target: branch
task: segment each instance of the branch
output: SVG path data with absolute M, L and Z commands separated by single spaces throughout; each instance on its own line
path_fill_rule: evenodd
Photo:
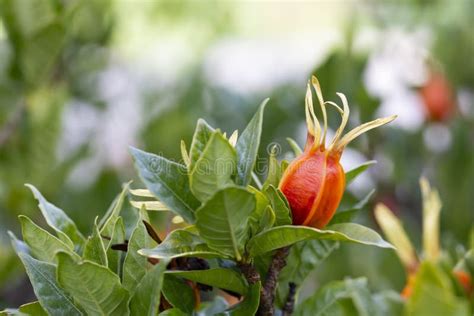
M 286 259 L 289 253 L 290 247 L 285 247 L 277 250 L 273 256 L 272 261 L 269 267 L 266 279 L 261 293 L 260 306 L 258 311 L 258 315 L 274 315 L 274 305 L 275 291 L 279 275 L 281 271 L 286 265 Z
M 291 316 L 294 310 L 295 304 L 296 284 L 292 282 L 290 282 L 289 285 L 289 292 L 284 306 L 282 310 L 282 316 Z

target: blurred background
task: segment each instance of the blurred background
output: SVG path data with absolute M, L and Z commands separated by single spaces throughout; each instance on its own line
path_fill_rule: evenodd
M 369 206 L 355 220 L 376 228 L 372 213 L 373 205 L 381 200 L 402 218 L 412 238 L 419 244 L 421 233 L 421 206 L 418 179 L 423 174 L 439 189 L 444 206 L 442 212 L 442 242 L 446 250 L 454 253 L 466 242 L 474 217 L 474 0 L 426 1 L 262 1 L 2 0 L 0 32 L 0 310 L 32 300 L 33 295 L 23 270 L 12 250 L 6 234 L 7 229 L 19 233 L 18 214 L 26 214 L 40 221 L 36 203 L 24 183 L 32 183 L 52 202 L 68 212 L 86 235 L 96 215 L 103 214 L 123 183 L 136 177 L 128 151 L 131 145 L 178 160 L 180 139 L 190 143 L 196 120 L 200 117 L 229 133 L 236 129 L 242 130 L 264 97 L 271 97 L 266 113 L 260 157 L 267 158 L 267 143 L 276 142 L 281 145 L 280 158 L 287 157 L 290 149 L 284 137 L 293 137 L 302 145 L 305 141 L 304 106 L 305 85 L 311 74 L 318 75 L 326 99 L 335 100 L 337 91 L 345 93 L 351 106 L 351 127 L 379 116 L 398 114 L 399 118 L 390 126 L 372 132 L 356 141 L 344 153 L 343 164 L 346 170 L 373 158 L 379 163 L 349 187 L 343 203 L 347 204 L 377 188 Z M 367 276 L 372 289 L 401 289 L 406 280 L 403 270 L 394 252 L 344 244 L 308 280 L 303 296 L 329 280 L 352 276 Z M 338 115 L 331 113 L 331 127 L 338 127 Z

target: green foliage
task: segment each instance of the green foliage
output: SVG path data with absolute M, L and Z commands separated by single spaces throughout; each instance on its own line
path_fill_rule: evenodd
M 257 235 L 249 241 L 248 250 L 251 256 L 257 256 L 271 251 L 277 249 L 288 246 L 301 241 L 314 239 L 340 241 L 346 241 L 385 248 L 393 248 L 393 246 L 382 239 L 378 233 L 368 228 L 358 224 L 350 223 L 344 224 L 336 224 L 328 227 L 324 230 L 302 226 L 291 226 L 287 225 L 273 228 Z
M 159 156 L 141 151 L 137 149 L 131 148 L 131 152 L 134 158 L 137 169 L 143 181 L 149 190 L 154 194 L 173 211 L 184 218 L 188 223 L 193 223 L 195 217 L 194 212 L 198 205 L 197 199 L 193 196 L 189 187 L 189 182 L 186 167 Z
M 238 171 L 238 175 L 236 183 L 239 185 L 245 186 L 249 184 L 256 160 L 261 138 L 263 119 L 263 115 L 265 107 L 269 99 L 265 99 L 261 104 L 257 112 L 242 133 L 237 142 L 236 147 L 238 159 L 238 163 L 237 167 Z
M 298 306 L 294 314 L 298 316 L 309 315 L 363 315 L 367 316 L 376 315 L 400 315 L 403 309 L 402 299 L 398 296 L 391 297 L 387 294 L 372 295 L 368 289 L 367 279 L 362 278 L 357 279 L 347 279 L 343 281 L 335 281 L 328 284 L 319 289 L 313 296 L 307 299 Z M 381 310 L 378 306 L 382 300 L 386 300 L 387 304 Z
M 200 207 L 196 213 L 196 226 L 200 235 L 207 243 L 209 247 L 227 256 L 236 258 L 239 262 L 241 260 L 249 234 L 248 218 L 254 210 L 256 205 L 255 197 L 251 193 L 244 189 L 235 187 L 231 187 L 226 189 L 219 191 L 209 200 Z
M 255 315 L 260 306 L 262 287 L 273 251 L 292 245 L 286 265 L 277 279 L 277 305 L 284 306 L 290 282 L 301 286 L 309 274 L 344 241 L 385 248 L 393 247 L 374 231 L 361 225 L 352 223 L 337 223 L 322 229 L 292 225 L 291 208 L 277 185 L 287 165 L 286 161 L 279 163 L 273 150 L 270 159 L 270 171 L 263 187 L 256 188 L 249 185 L 255 164 L 262 131 L 264 101 L 238 140 L 236 147 L 218 130 L 212 128 L 202 120 L 198 122 L 189 153 L 182 144 L 182 151 L 186 166 L 137 149 L 130 149 L 137 169 L 148 191 L 132 190 L 132 194 L 141 197 L 154 198 L 153 203 L 161 204 L 184 220 L 184 228 L 173 229 L 162 242 L 151 227 L 145 208 L 131 215 L 125 209 L 130 184 L 125 185 L 100 221 L 96 219 L 90 236 L 86 239 L 65 212 L 46 201 L 36 188 L 30 186 L 48 225 L 54 230 L 55 236 L 37 225 L 27 217 L 20 216 L 25 243 L 14 240 L 15 246 L 29 276 L 41 307 L 49 314 L 58 314 L 58 307 L 66 314 L 123 315 L 192 315 Z M 393 300 L 381 294 L 375 299 L 368 290 L 364 280 L 347 280 L 323 288 L 298 308 L 297 313 L 313 313 L 320 308 L 348 313 L 353 312 L 370 315 L 379 311 L 392 312 Z M 214 291 L 205 296 L 210 300 L 199 305 L 203 286 L 244 296 L 239 303 L 229 307 Z M 338 222 L 348 221 L 354 212 L 364 207 L 371 194 L 350 209 L 343 212 Z M 249 266 L 252 272 L 259 263 L 260 276 L 252 277 L 243 271 Z M 367 164 L 349 173 L 349 177 L 355 177 L 367 168 Z M 128 222 L 126 231 L 124 220 Z

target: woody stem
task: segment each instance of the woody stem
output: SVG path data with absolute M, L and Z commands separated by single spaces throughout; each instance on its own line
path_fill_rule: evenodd
M 277 250 L 274 255 L 268 270 L 265 282 L 263 285 L 261 293 L 259 310 L 258 311 L 258 315 L 274 315 L 274 306 L 275 292 L 279 275 L 281 271 L 286 265 L 286 259 L 289 253 L 290 247 L 284 247 Z

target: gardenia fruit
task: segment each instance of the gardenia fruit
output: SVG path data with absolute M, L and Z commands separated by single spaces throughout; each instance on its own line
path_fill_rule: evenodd
M 340 162 L 341 155 L 345 147 L 355 138 L 371 129 L 384 125 L 394 120 L 396 116 L 379 119 L 360 125 L 343 136 L 343 131 L 347 124 L 350 113 L 346 97 L 341 93 L 337 93 L 342 102 L 342 108 L 333 102 L 324 101 L 318 79 L 313 75 L 311 82 L 317 94 L 323 117 L 323 128 L 321 128 L 313 107 L 311 87 L 308 81 L 305 104 L 306 120 L 308 132 L 304 152 L 289 165 L 282 177 L 279 187 L 288 200 L 292 212 L 293 224 L 321 228 L 328 224 L 335 212 L 341 200 L 345 186 L 345 174 Z M 341 123 L 331 143 L 326 149 L 327 121 L 326 104 L 333 105 L 341 115 Z

